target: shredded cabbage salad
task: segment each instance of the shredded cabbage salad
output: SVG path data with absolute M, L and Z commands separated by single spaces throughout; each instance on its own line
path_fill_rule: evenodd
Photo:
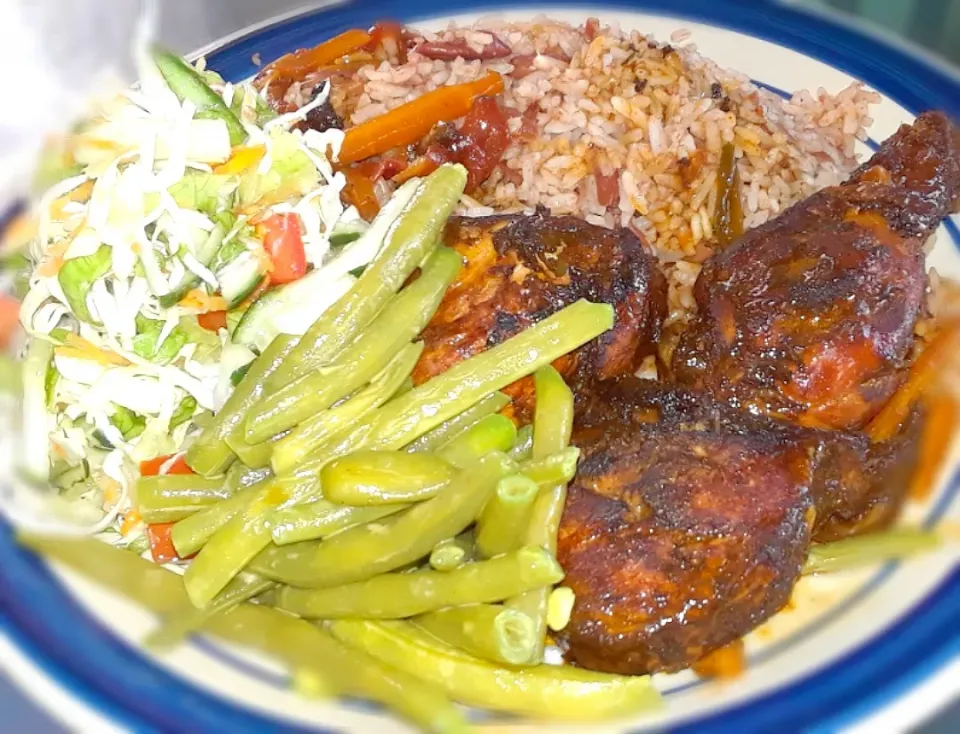
M 231 84 L 197 64 L 197 71 L 242 123 L 245 139 L 238 144 L 225 122 L 175 95 L 147 52 L 138 53 L 140 84 L 101 105 L 94 116 L 75 127 L 66 142 L 66 158 L 53 183 L 34 204 L 35 234 L 30 244 L 31 274 L 20 317 L 28 336 L 24 369 L 22 474 L 33 484 L 56 486 L 60 522 L 80 532 L 117 532 L 130 544 L 143 542 L 144 525 L 132 509 L 129 493 L 139 473 L 138 462 L 180 452 L 204 421 L 222 405 L 247 366 L 277 333 L 300 334 L 355 281 L 355 273 L 376 255 L 378 239 L 362 236 L 365 226 L 354 208 L 340 204 L 345 178 L 331 167 L 344 135 L 338 130 L 304 132 L 294 127 L 313 107 L 324 103 L 329 90 L 322 90 L 310 104 L 292 114 L 276 117 L 250 84 Z M 297 229 L 306 271 L 296 282 L 272 277 L 280 265 L 268 242 L 274 222 Z M 291 290 L 268 308 L 251 308 L 266 285 Z M 309 280 L 312 299 L 297 295 L 296 286 Z

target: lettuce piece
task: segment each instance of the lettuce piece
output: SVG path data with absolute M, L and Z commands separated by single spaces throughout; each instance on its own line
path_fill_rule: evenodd
M 243 207 L 259 204 L 265 206 L 303 195 L 317 188 L 319 184 L 319 173 L 308 155 L 301 149 L 297 137 L 288 131 L 277 128 L 270 131 L 271 145 L 270 144 L 271 165 L 266 174 L 257 173 L 256 168 L 246 171 L 241 177 L 239 189 L 239 203 Z
M 171 417 L 169 427 L 171 430 L 191 419 L 197 407 L 197 400 L 188 394 L 178 405 Z
M 168 189 L 175 202 L 182 208 L 191 209 L 202 212 L 213 217 L 218 211 L 230 208 L 234 189 L 230 176 L 215 174 L 208 172 L 191 169 L 186 171 L 184 176 L 175 184 Z
M 87 305 L 86 298 L 94 282 L 108 273 L 110 269 L 112 260 L 112 251 L 109 246 L 103 245 L 93 254 L 72 259 L 65 262 L 58 275 L 58 281 L 74 316 L 80 320 L 91 324 L 93 320 Z
M 54 399 L 55 390 L 60 378 L 60 374 L 55 365 L 55 361 L 52 359 L 48 365 L 44 380 L 44 386 L 45 400 L 47 408 L 52 410 L 54 405 Z
M 164 325 L 163 321 L 150 319 L 139 313 L 135 318 L 135 322 L 138 333 L 133 340 L 133 351 L 139 356 L 158 364 L 167 364 L 175 359 L 180 350 L 188 341 L 188 336 L 180 326 L 175 327 L 158 348 L 158 341 Z
M 115 411 L 109 418 L 111 424 L 115 426 L 123 436 L 125 440 L 129 441 L 141 435 L 145 429 L 146 425 L 146 421 L 144 417 L 125 407 L 117 405 Z

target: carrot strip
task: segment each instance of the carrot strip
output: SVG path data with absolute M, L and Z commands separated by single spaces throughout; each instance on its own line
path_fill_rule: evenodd
M 106 366 L 125 366 L 130 364 L 128 360 L 113 352 L 99 348 L 84 338 L 72 333 L 68 333 L 65 338 L 64 344 L 55 348 L 55 353 L 60 356 L 93 361 Z
M 485 77 L 471 82 L 443 87 L 427 93 L 384 114 L 346 130 L 339 157 L 339 163 L 351 163 L 376 155 L 384 153 L 392 148 L 411 145 L 427 135 L 437 123 L 455 120 L 466 115 L 478 97 L 500 94 L 504 88 L 503 79 L 498 73 L 490 72 Z
M 267 66 L 262 73 L 270 78 L 285 77 L 296 79 L 318 68 L 332 63 L 346 55 L 362 49 L 371 42 L 371 36 L 365 31 L 358 29 L 351 29 L 311 49 L 302 49 L 283 56 Z
M 882 409 L 866 427 L 866 432 L 873 442 L 880 442 L 891 439 L 897 433 L 916 402 L 937 377 L 944 363 L 954 351 L 960 338 L 960 321 L 955 320 L 944 324 L 935 338 L 920 355 L 913 364 L 906 380 Z
M 428 175 L 438 167 L 438 163 L 430 158 L 424 157 L 420 157 L 415 161 L 404 169 L 395 175 L 391 180 L 395 184 L 399 185 L 414 177 L 422 177 Z
M 957 423 L 958 407 L 956 399 L 945 391 L 940 391 L 926 398 L 926 413 L 920 443 L 918 461 L 910 484 L 909 495 L 913 500 L 925 500 L 930 496 L 952 443 Z
M 210 295 L 200 288 L 189 290 L 177 305 L 186 308 L 191 308 L 203 313 L 214 311 L 226 311 L 228 306 L 227 302 L 222 296 L 214 295 Z

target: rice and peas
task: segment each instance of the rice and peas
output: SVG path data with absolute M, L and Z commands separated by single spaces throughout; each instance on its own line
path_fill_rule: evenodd
M 367 121 L 439 87 L 475 80 L 492 71 L 503 75 L 502 101 L 513 140 L 493 174 L 463 207 L 463 213 L 476 215 L 547 208 L 554 214 L 573 214 L 597 225 L 628 227 L 643 237 L 661 261 L 670 283 L 668 325 L 685 319 L 696 309 L 691 290 L 710 247 L 717 207 L 717 177 L 722 147 L 728 142 L 736 145 L 745 227 L 756 227 L 817 190 L 841 182 L 857 165 L 855 146 L 872 122 L 869 107 L 881 98 L 858 82 L 832 94 L 825 89 L 798 91 L 788 100 L 698 54 L 685 29 L 673 32 L 669 44 L 590 19 L 578 29 L 540 16 L 525 24 L 484 19 L 467 28 L 452 27 L 437 33 L 414 31 L 407 62 L 363 66 L 345 89 L 348 125 Z M 416 50 L 420 44 L 464 43 L 479 56 L 495 44 L 497 59 L 431 59 Z M 285 101 L 298 106 L 308 100 L 314 88 L 309 76 L 287 89 Z

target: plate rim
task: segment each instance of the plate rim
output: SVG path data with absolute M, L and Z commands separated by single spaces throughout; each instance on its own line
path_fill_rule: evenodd
M 837 21 L 835 14 L 801 9 L 764 0 L 749 5 L 732 0 L 603 0 L 595 3 L 560 0 L 548 3 L 536 0 L 522 5 L 530 11 L 581 7 L 585 12 L 624 11 L 643 12 L 673 19 L 695 21 L 759 38 L 817 59 L 866 82 L 913 114 L 930 106 L 946 109 L 956 120 L 960 115 L 960 73 L 895 38 Z M 890 673 L 883 667 L 885 685 L 867 686 L 873 692 L 837 707 L 814 724 L 818 730 L 833 730 L 861 720 L 920 686 L 949 661 L 960 656 L 960 629 L 950 623 L 960 608 L 960 570 L 957 566 L 908 613 L 898 618 L 886 629 L 825 666 L 739 704 L 724 705 L 672 727 L 675 732 L 699 730 L 707 722 L 713 731 L 741 731 L 759 726 L 758 720 L 743 720 L 744 713 L 763 703 L 784 711 L 784 697 L 827 677 L 832 671 L 873 664 L 877 654 L 893 655 L 889 641 L 897 637 L 900 657 L 909 652 L 912 663 Z M 241 66 L 250 44 L 274 42 L 293 26 L 323 25 L 325 35 L 355 24 L 357 18 L 382 17 L 396 13 L 410 22 L 451 15 L 443 0 L 421 0 L 411 13 L 393 0 L 374 0 L 307 7 L 277 16 L 219 39 L 192 55 L 206 55 L 214 68 L 220 59 Z M 76 696 L 99 712 L 136 730 L 153 729 L 164 717 L 148 719 L 127 701 L 91 685 L 88 668 L 72 669 L 47 631 L 31 624 L 4 595 L 0 595 L 0 633 L 33 661 L 66 694 Z M 246 730 L 263 730 L 278 723 L 186 682 L 131 649 L 73 602 L 94 638 L 105 644 L 115 643 L 129 656 L 128 667 L 147 667 L 180 688 L 207 698 Z M 18 588 L 9 578 L 26 573 L 50 591 L 73 598 L 47 568 L 30 553 L 14 545 L 8 525 L 1 523 L 0 546 L 9 545 L 19 556 L 13 569 L 0 567 L 1 590 Z M 506 9 L 505 0 L 480 0 L 457 7 L 459 13 L 481 14 Z M 951 486 L 960 482 L 960 466 L 952 467 Z M 955 222 L 950 225 L 952 240 L 960 246 Z M 68 626 L 78 627 L 75 617 L 63 616 Z M 876 66 L 878 51 L 890 57 Z M 765 722 L 768 726 L 797 719 L 780 717 L 780 722 Z M 248 75 L 257 70 L 247 58 Z M 286 722 L 285 729 L 300 731 Z M 860 54 L 845 55 L 859 48 Z M 903 89 L 913 82 L 915 89 Z

